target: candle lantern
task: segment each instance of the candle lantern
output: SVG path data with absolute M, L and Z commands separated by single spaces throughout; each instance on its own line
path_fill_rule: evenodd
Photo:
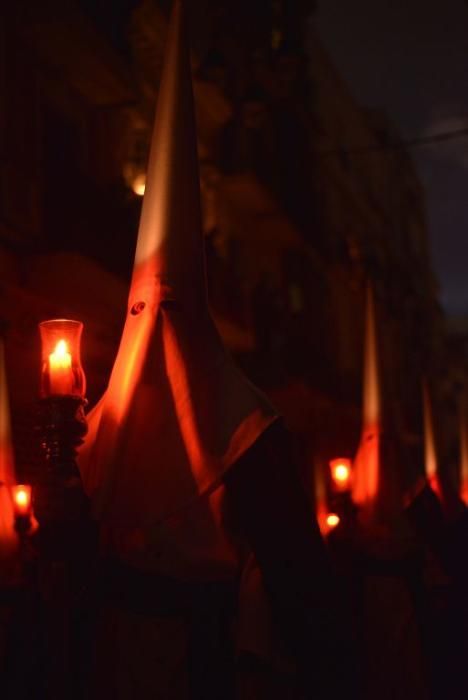
M 347 458 L 337 458 L 330 461 L 330 467 L 332 483 L 334 490 L 340 492 L 346 492 L 350 490 L 351 486 L 352 471 L 351 464 L 351 460 Z
M 83 659 L 81 652 L 75 657 L 82 631 L 76 622 L 85 616 L 85 610 L 89 605 L 87 594 L 97 539 L 96 528 L 91 518 L 89 500 L 84 492 L 76 459 L 77 451 L 87 431 L 84 409 L 86 405 L 85 393 L 86 382 L 80 359 L 80 344 L 83 325 L 80 321 L 58 319 L 40 322 L 41 354 L 40 388 L 38 406 L 38 431 L 44 458 L 42 467 L 34 492 L 34 512 L 40 523 L 33 543 L 39 554 L 41 595 L 47 602 L 47 615 L 45 624 L 54 630 L 66 630 L 66 635 L 56 634 L 48 640 L 47 659 L 45 674 L 53 690 L 52 697 L 78 697 Z
M 12 494 L 14 510 L 16 516 L 24 517 L 25 516 L 30 516 L 31 512 L 31 486 L 27 485 L 17 485 L 12 487 Z
M 80 354 L 80 345 L 83 326 L 82 322 L 65 319 L 58 319 L 43 322 L 39 324 L 42 348 L 41 384 L 40 391 L 41 397 L 60 396 L 74 396 L 84 399 L 86 386 L 85 376 L 81 365 Z
M 16 485 L 11 488 L 12 499 L 15 519 L 15 528 L 19 535 L 25 535 L 30 530 L 32 522 L 32 499 L 31 486 L 22 484 L 20 485 Z
M 83 325 L 80 321 L 65 319 L 46 320 L 39 324 L 41 343 L 41 362 L 39 416 L 39 430 L 45 458 L 45 470 L 35 496 L 35 509 L 42 526 L 49 521 L 63 521 L 81 518 L 79 510 L 85 507 L 86 503 L 76 462 L 76 452 L 87 430 L 84 410 L 86 403 L 85 397 L 86 381 L 80 359 L 80 345 Z

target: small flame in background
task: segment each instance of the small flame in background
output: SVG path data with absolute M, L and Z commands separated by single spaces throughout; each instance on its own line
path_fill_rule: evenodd
M 349 476 L 349 470 L 347 466 L 343 464 L 341 464 L 336 467 L 334 474 L 337 480 L 342 482 L 347 480 Z
M 339 490 L 346 490 L 350 487 L 351 473 L 351 461 L 346 458 L 338 458 L 330 461 L 331 476 L 335 486 Z
M 326 519 L 326 523 L 329 529 L 333 529 L 337 527 L 338 526 L 340 522 L 340 518 L 337 514 L 333 513 L 329 513 Z
M 12 488 L 12 493 L 15 511 L 17 515 L 21 515 L 24 516 L 30 514 L 31 500 L 31 486 L 27 485 L 17 485 Z
M 134 179 L 132 185 L 132 189 L 135 194 L 141 197 L 145 195 L 146 178 L 146 174 L 140 172 Z

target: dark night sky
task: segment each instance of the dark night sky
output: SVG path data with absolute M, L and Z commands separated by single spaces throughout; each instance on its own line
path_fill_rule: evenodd
M 315 19 L 315 26 L 357 101 L 365 106 L 383 108 L 397 125 L 403 138 L 407 139 L 439 132 L 468 127 L 468 2 L 457 0 L 321 0 Z M 468 136 L 458 140 L 412 149 L 413 157 L 426 190 L 428 218 L 435 269 L 441 286 L 441 301 L 449 313 L 468 315 Z

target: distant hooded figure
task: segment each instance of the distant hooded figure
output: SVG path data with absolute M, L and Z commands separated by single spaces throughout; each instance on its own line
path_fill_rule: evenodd
M 440 468 L 434 432 L 433 414 L 429 392 L 425 383 L 423 391 L 425 463 L 425 476 L 419 478 L 405 496 L 405 511 L 424 553 L 425 574 L 419 597 L 419 615 L 431 685 L 432 698 L 444 697 L 450 700 L 461 700 L 468 696 L 468 682 L 465 671 L 465 662 L 468 651 L 468 607 L 466 595 L 468 580 L 468 558 L 466 554 L 468 542 L 468 511 L 463 504 L 464 489 L 462 480 L 460 498 L 449 481 L 443 479 L 443 472 Z M 461 413 L 461 473 L 463 476 L 466 453 L 464 417 Z
M 196 136 L 188 44 L 181 1 L 176 0 L 170 25 L 150 156 L 126 321 L 107 391 L 89 416 L 89 434 L 79 456 L 81 474 L 101 528 L 102 573 L 100 580 L 103 601 L 97 626 L 93 691 L 97 697 L 128 698 L 231 698 L 238 691 L 236 659 L 254 659 L 257 676 L 277 657 L 264 621 L 262 630 L 250 628 L 242 610 L 271 609 L 273 622 L 297 670 L 288 686 L 259 682 L 268 697 L 286 698 L 294 684 L 310 698 L 334 697 L 334 688 L 350 679 L 341 670 L 349 655 L 343 652 L 331 571 L 314 517 L 295 470 L 287 433 L 273 406 L 237 370 L 223 347 L 207 308 Z M 255 602 L 261 579 L 268 595 L 258 606 Z M 275 678 L 288 677 L 289 662 L 279 666 Z

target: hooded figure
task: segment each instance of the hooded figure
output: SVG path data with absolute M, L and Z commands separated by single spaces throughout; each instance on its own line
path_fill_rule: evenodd
M 380 388 L 375 320 L 375 309 L 372 288 L 368 285 L 366 293 L 364 362 L 363 387 L 363 412 L 361 441 L 354 461 L 353 500 L 361 508 L 364 519 L 368 522 L 376 520 L 377 514 L 379 490 L 381 478 L 380 447 L 382 426 Z
M 78 458 L 82 479 L 101 526 L 101 549 L 104 561 L 100 577 L 103 598 L 96 635 L 94 691 L 98 697 L 129 698 L 230 698 L 235 693 L 234 662 L 247 648 L 251 659 L 252 639 L 234 644 L 232 630 L 238 616 L 239 582 L 247 569 L 263 581 L 277 626 L 297 666 L 304 687 L 314 687 L 314 697 L 330 697 L 330 684 L 347 674 L 332 674 L 340 638 L 334 623 L 330 569 L 314 517 L 294 469 L 287 435 L 273 407 L 239 372 L 223 348 L 207 308 L 196 135 L 189 52 L 181 2 L 176 0 L 170 24 L 151 147 L 126 322 L 107 390 L 89 416 L 89 433 Z M 269 682 L 260 683 L 267 698 L 284 697 L 284 688 Z
M 408 545 L 401 531 L 398 514 L 402 507 L 399 503 L 396 479 L 398 468 L 398 448 L 395 436 L 385 429 L 389 424 L 389 415 L 383 412 L 385 407 L 376 328 L 376 313 L 372 288 L 368 285 L 366 295 L 363 391 L 363 415 L 361 439 L 354 463 L 352 497 L 359 509 L 359 525 L 356 552 L 366 564 L 362 579 L 363 661 L 365 689 L 362 697 L 426 698 L 426 693 L 419 634 L 415 619 L 412 593 L 405 574 L 405 563 L 408 556 Z M 358 570 L 359 562 L 353 566 Z
M 367 528 L 385 529 L 401 508 L 398 478 L 399 461 L 401 456 L 395 433 L 391 429 L 391 414 L 385 408 L 379 352 L 379 339 L 376 321 L 377 317 L 373 291 L 369 283 L 366 292 L 364 352 L 363 373 L 363 409 L 361 439 L 354 462 L 354 468 L 352 492 L 353 501 L 359 508 L 359 521 Z
M 190 59 L 181 3 L 176 2 L 167 40 L 167 49 L 152 140 L 125 327 L 107 391 L 89 418 L 89 437 L 80 461 L 84 486 L 93 498 L 97 515 L 104 520 L 151 525 L 175 514 L 218 483 L 231 466 L 278 416 L 267 401 L 238 371 L 224 349 L 209 313 L 207 301 L 196 134 L 190 67 Z

